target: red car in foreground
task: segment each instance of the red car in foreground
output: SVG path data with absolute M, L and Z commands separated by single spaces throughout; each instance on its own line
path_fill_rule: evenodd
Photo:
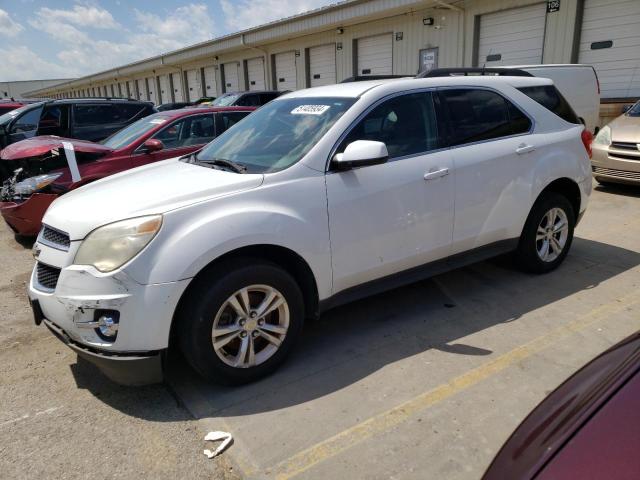
M 482 480 L 524 479 L 549 480 L 597 479 L 635 480 L 640 478 L 640 333 L 636 333 L 599 356 L 576 373 L 539 404 L 510 437 L 495 458 Z
M 12 144 L 0 151 L 0 179 L 3 183 L 0 193 L 0 212 L 10 227 L 19 235 L 36 236 L 41 228 L 41 220 L 48 207 L 59 195 L 101 178 L 129 169 L 161 160 L 185 155 L 198 150 L 255 109 L 251 107 L 213 107 L 175 110 L 156 113 L 139 120 L 99 143 L 51 136 L 39 136 Z

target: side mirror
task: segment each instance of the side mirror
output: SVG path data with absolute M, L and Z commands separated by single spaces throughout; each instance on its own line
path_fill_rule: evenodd
M 389 155 L 386 146 L 384 142 L 364 140 L 357 140 L 347 145 L 344 153 L 340 153 L 335 155 L 332 161 L 332 166 L 339 171 L 343 171 L 363 166 L 376 165 L 384 163 L 388 160 Z
M 622 113 L 625 113 L 629 111 L 633 106 L 632 104 L 627 104 L 629 105 L 624 105 L 622 108 Z
M 149 139 L 144 142 L 143 146 L 143 150 L 147 153 L 152 153 L 164 149 L 164 145 L 161 140 L 155 139 Z

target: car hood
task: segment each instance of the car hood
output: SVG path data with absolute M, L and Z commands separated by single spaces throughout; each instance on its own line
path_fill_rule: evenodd
M 69 233 L 71 240 L 80 240 L 97 227 L 120 220 L 151 214 L 159 214 L 189 205 L 260 186 L 264 178 L 263 174 L 240 174 L 182 162 L 177 158 L 151 164 L 110 176 L 72 191 L 58 198 L 48 209 L 43 219 L 43 223 Z
M 640 117 L 635 116 L 621 115 L 609 124 L 612 134 L 612 140 L 617 142 L 640 143 Z
M 25 158 L 42 156 L 48 153 L 52 150 L 63 148 L 62 142 L 68 142 L 72 144 L 75 152 L 85 153 L 106 154 L 114 150 L 101 144 L 83 140 L 71 139 L 54 136 L 39 136 L 33 138 L 20 141 L 10 145 L 3 149 L 0 153 L 1 160 L 13 160 Z

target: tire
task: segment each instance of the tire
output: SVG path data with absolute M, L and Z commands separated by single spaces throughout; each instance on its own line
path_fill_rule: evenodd
M 554 192 L 545 192 L 538 199 L 533 206 L 525 223 L 516 253 L 516 261 L 519 267 L 528 272 L 541 274 L 552 271 L 562 263 L 571 246 L 574 233 L 576 215 L 570 202 L 565 196 Z M 552 217 L 557 231 L 556 234 L 548 223 Z M 566 228 L 558 229 L 562 222 L 566 223 Z M 545 241 L 547 245 L 546 256 L 544 247 Z
M 275 264 L 260 260 L 240 259 L 230 262 L 225 262 L 196 280 L 183 301 L 177 318 L 181 349 L 186 359 L 199 374 L 212 382 L 230 385 L 238 385 L 254 381 L 273 373 L 284 360 L 300 335 L 304 320 L 304 306 L 302 292 L 290 274 Z M 259 309 L 265 303 L 269 304 L 264 308 L 271 311 L 265 316 L 258 315 Z M 247 299 L 251 308 L 245 308 Z M 254 357 L 250 355 L 253 346 Z M 273 301 L 268 300 L 273 294 Z M 245 350 L 242 354 L 243 343 Z

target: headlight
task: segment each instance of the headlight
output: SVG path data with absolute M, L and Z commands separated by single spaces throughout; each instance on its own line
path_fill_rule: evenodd
M 109 272 L 118 268 L 130 260 L 143 250 L 147 244 L 151 241 L 160 229 L 162 222 L 162 215 L 152 215 L 120 221 L 97 228 L 88 235 L 82 243 L 74 259 L 74 264 L 83 265 L 91 265 L 102 272 Z
M 594 142 L 595 144 L 607 146 L 611 144 L 611 128 L 608 126 L 604 126 L 598 133 L 595 137 Z
M 63 174 L 60 171 L 59 173 L 55 173 L 40 175 L 28 178 L 15 184 L 14 188 L 14 192 L 16 195 L 25 196 L 30 195 L 42 189 L 50 184 Z

